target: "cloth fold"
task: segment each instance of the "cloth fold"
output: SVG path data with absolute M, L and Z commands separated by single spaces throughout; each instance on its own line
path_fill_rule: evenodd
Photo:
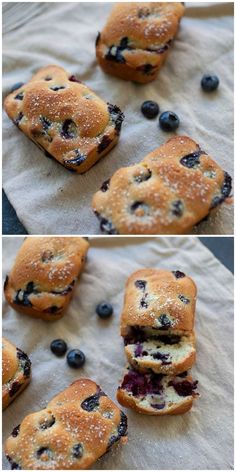
M 149 267 L 183 271 L 193 278 L 198 288 L 196 319 L 197 361 L 192 371 L 193 377 L 199 380 L 200 399 L 195 402 L 192 410 L 187 415 L 172 417 L 150 417 L 127 410 L 129 429 L 129 440 L 127 445 L 113 449 L 94 465 L 94 469 L 151 469 L 190 470 L 233 469 L 233 276 L 202 244 L 197 238 L 115 238 L 92 238 L 85 269 L 76 287 L 74 296 L 64 317 L 53 323 L 44 322 L 16 312 L 3 301 L 3 335 L 27 353 L 32 361 L 32 381 L 26 389 L 3 413 L 3 440 L 7 438 L 13 429 L 27 414 L 44 408 L 50 399 L 79 377 L 90 377 L 100 384 L 106 393 L 115 401 L 116 391 L 126 363 L 123 344 L 119 332 L 119 317 L 122 309 L 125 283 L 129 275 L 140 268 Z M 50 342 L 57 338 L 63 338 L 68 344 L 69 349 L 78 348 L 86 354 L 86 363 L 82 369 L 74 370 L 67 366 L 65 358 L 58 358 L 50 352 Z M 24 238 L 3 238 L 3 280 L 9 272 L 18 249 Z M 108 320 L 100 320 L 95 312 L 96 304 L 107 300 L 114 306 L 114 315 Z M 10 468 L 4 458 L 3 469 Z
M 117 105 L 126 113 L 119 144 L 106 156 L 84 175 L 75 175 L 50 160 L 11 123 L 5 113 L 3 117 L 3 179 L 4 189 L 18 216 L 28 231 L 33 234 L 100 234 L 99 224 L 91 209 L 91 197 L 109 177 L 120 167 L 131 165 L 142 160 L 144 156 L 165 142 L 172 134 L 161 131 L 157 120 L 146 120 L 139 110 L 143 101 L 150 99 L 158 102 L 161 111 L 171 110 L 177 113 L 181 123 L 177 133 L 191 136 L 227 171 L 233 176 L 233 3 L 187 3 L 186 13 L 181 23 L 180 30 L 165 64 L 154 82 L 142 86 L 121 80 L 104 74 L 97 64 L 95 56 L 95 41 L 97 32 L 101 31 L 112 5 L 108 3 L 58 3 L 4 3 L 3 8 L 3 91 L 5 97 L 14 83 L 27 81 L 39 68 L 52 63 L 58 64 L 77 76 L 106 101 Z M 192 232 L 199 234 L 233 234 L 233 207 L 225 204 L 209 220 L 198 225 Z M 216 93 L 208 94 L 201 91 L 200 83 L 203 73 L 216 73 L 220 79 L 220 87 Z

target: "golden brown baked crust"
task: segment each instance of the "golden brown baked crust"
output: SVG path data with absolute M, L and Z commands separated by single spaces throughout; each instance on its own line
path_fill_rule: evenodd
M 47 157 L 53 157 L 61 164 L 67 168 L 78 173 L 83 173 L 87 171 L 117 143 L 123 119 L 123 115 L 117 106 L 106 103 L 85 85 L 80 82 L 76 77 L 69 74 L 61 67 L 54 65 L 50 65 L 39 70 L 28 83 L 23 85 L 5 98 L 4 107 L 8 115 L 18 127 L 22 131 L 45 152 Z
M 125 442 L 125 437 L 127 433 L 127 419 L 125 415 L 105 394 L 95 382 L 87 379 L 79 379 L 73 383 L 49 402 L 46 408 L 38 412 L 26 416 L 20 425 L 14 429 L 12 434 L 5 443 L 5 452 L 10 463 L 14 464 L 14 468 L 32 470 L 77 470 L 86 469 L 105 453 L 114 443 Z
M 148 415 L 160 416 L 165 415 L 173 415 L 182 414 L 190 410 L 193 404 L 193 400 L 199 395 L 195 391 L 197 384 L 189 374 L 184 377 L 176 377 L 151 374 L 147 374 L 146 377 L 157 380 L 149 380 L 149 393 L 136 392 L 132 392 L 132 387 L 127 381 L 126 375 L 130 371 L 126 371 L 125 375 L 121 384 L 117 391 L 117 399 L 121 405 L 127 408 L 131 408 L 140 413 Z M 183 384 L 179 389 L 180 396 L 172 385 Z M 143 384 L 137 389 L 146 389 Z M 152 382 L 156 382 L 153 385 L 154 392 L 151 391 Z M 140 374 L 136 372 L 139 377 L 140 379 Z M 145 373 L 141 375 L 145 377 Z M 159 388 L 159 392 L 157 393 L 158 388 Z
M 182 234 L 187 232 L 208 215 L 211 210 L 219 205 L 231 194 L 231 177 L 208 155 L 204 152 L 194 140 L 184 136 L 175 136 L 146 156 L 140 164 L 117 170 L 109 181 L 104 182 L 100 190 L 94 195 L 92 203 L 93 208 L 100 221 L 100 229 L 109 234 Z
M 178 30 L 179 23 L 184 13 L 184 7 L 183 3 L 177 2 L 146 2 L 134 3 L 126 2 L 116 4 L 113 8 L 105 26 L 102 31 L 98 36 L 96 42 L 96 53 L 99 64 L 106 73 L 114 75 L 123 79 L 142 83 L 146 83 L 155 79 L 158 72 L 165 60 L 171 45 Z
M 7 302 L 16 310 L 41 319 L 52 321 L 56 320 L 62 317 L 67 306 L 71 298 L 76 281 L 84 266 L 89 244 L 84 238 L 76 237 L 27 237 L 23 243 L 18 253 L 13 267 L 10 273 L 6 278 L 4 286 L 4 291 Z
M 30 360 L 26 354 L 5 338 L 2 338 L 2 406 L 4 410 L 7 406 L 23 391 L 30 381 L 31 375 L 31 364 Z
M 150 269 L 141 269 L 132 274 L 128 279 L 126 284 L 124 305 L 121 317 L 121 335 L 125 336 L 129 334 L 129 327 L 148 327 L 155 328 L 164 335 L 167 332 L 192 331 L 194 326 L 194 320 L 197 290 L 196 286 L 192 279 L 180 271 L 173 271 Z

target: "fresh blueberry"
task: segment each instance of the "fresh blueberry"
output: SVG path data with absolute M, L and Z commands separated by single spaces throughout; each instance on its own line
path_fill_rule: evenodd
M 153 119 L 154 118 L 158 115 L 159 111 L 159 106 L 156 102 L 149 100 L 142 103 L 141 110 L 144 116 L 149 119 Z
M 67 361 L 70 367 L 77 368 L 79 368 L 83 366 L 85 362 L 85 356 L 83 352 L 77 349 L 72 349 L 74 350 L 70 350 L 67 355 Z
M 179 119 L 177 115 L 173 112 L 169 111 L 166 111 L 161 114 L 159 118 L 159 123 L 162 130 L 167 132 L 174 131 L 179 127 Z
M 215 75 L 204 75 L 202 78 L 201 82 L 201 86 L 204 91 L 206 92 L 210 92 L 214 91 L 218 88 L 219 84 L 219 78 Z
M 61 339 L 57 339 L 53 341 L 52 342 L 50 346 L 51 350 L 55 355 L 59 357 L 64 355 L 67 350 L 67 345 L 65 341 Z
M 99 304 L 98 304 L 96 308 L 96 312 L 99 317 L 103 319 L 109 318 L 113 313 L 113 308 L 111 304 L 104 302 Z

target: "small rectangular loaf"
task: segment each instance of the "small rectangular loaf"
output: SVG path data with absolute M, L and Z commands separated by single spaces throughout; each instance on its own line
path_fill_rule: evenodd
M 12 434 L 5 443 L 5 453 L 13 469 L 36 470 L 83 470 L 88 468 L 98 459 L 102 456 L 115 444 L 126 442 L 127 428 L 127 417 L 100 388 L 96 383 L 89 379 L 81 378 L 53 398 L 44 409 L 26 416 L 18 427 L 13 430 Z
M 98 192 L 94 195 L 92 203 L 93 209 L 100 222 L 100 230 L 109 234 L 183 234 L 192 231 L 193 227 L 208 216 L 211 211 L 226 201 L 230 195 L 232 187 L 232 180 L 229 174 L 222 169 L 194 140 L 186 136 L 177 136 L 173 137 L 149 154 L 138 164 L 118 169 L 109 180 L 105 181 Z
M 108 153 L 117 142 L 123 119 L 123 115 L 117 106 L 106 103 L 84 84 L 83 84 L 73 75 L 68 74 L 63 68 L 55 65 L 50 65 L 39 70 L 28 83 L 22 84 L 5 98 L 4 107 L 9 117 L 21 131 L 44 151 L 47 157 L 51 157 L 70 170 L 79 173 L 83 173 L 90 169 L 101 157 Z
M 27 314 L 34 317 L 52 321 L 61 318 L 71 298 L 75 284 L 84 266 L 89 244 L 84 238 L 78 237 L 27 237 L 23 243 L 16 257 L 15 262 L 9 274 L 6 278 L 4 286 L 4 291 L 7 302 L 16 310 Z
M 2 406 L 4 410 L 8 406 L 25 388 L 29 384 L 31 377 L 31 362 L 28 356 L 20 349 L 15 346 L 15 345 L 5 338 L 3 338 L 2 341 Z
M 164 63 L 169 50 L 172 44 L 179 27 L 179 23 L 184 13 L 185 8 L 182 2 L 143 2 L 137 3 L 125 2 L 119 3 L 114 6 L 102 31 L 98 36 L 96 42 L 96 52 L 98 61 L 103 70 L 107 73 L 119 77 L 123 79 L 141 83 L 146 83 L 155 79 L 158 72 Z

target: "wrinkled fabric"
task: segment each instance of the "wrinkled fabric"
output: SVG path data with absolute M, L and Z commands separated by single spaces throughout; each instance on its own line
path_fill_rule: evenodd
M 181 27 L 167 60 L 155 81 L 146 85 L 139 85 L 109 76 L 104 74 L 96 62 L 95 43 L 97 32 L 101 30 L 111 9 L 111 3 L 37 3 L 4 3 L 3 28 L 3 91 L 5 97 L 13 84 L 20 81 L 25 83 L 40 68 L 53 63 L 63 66 L 71 74 L 75 74 L 107 102 L 117 104 L 125 114 L 120 141 L 114 149 L 84 175 L 73 174 L 48 158 L 16 128 L 4 113 L 3 122 L 3 183 L 6 194 L 29 233 L 36 234 L 100 234 L 99 224 L 91 209 L 92 196 L 117 169 L 141 161 L 145 155 L 161 145 L 174 134 L 160 131 L 158 119 L 148 120 L 139 112 L 142 102 L 149 99 L 158 101 L 161 111 L 171 110 L 177 113 L 181 123 L 177 134 L 189 135 L 227 171 L 233 175 L 233 3 L 187 3 L 186 13 L 181 23 Z M 233 234 L 233 207 L 225 204 L 214 215 L 194 229 L 192 233 L 205 234 Z M 201 91 L 200 83 L 203 73 L 216 73 L 220 79 L 219 91 L 210 95 Z
M 193 377 L 199 381 L 200 399 L 195 401 L 191 412 L 181 416 L 149 417 L 124 409 L 128 416 L 129 438 L 127 445 L 116 447 L 94 465 L 94 469 L 179 469 L 189 470 L 233 469 L 233 276 L 197 238 L 115 238 L 92 238 L 85 269 L 76 287 L 74 296 L 64 317 L 60 320 L 50 323 L 17 313 L 4 302 L 3 307 L 3 334 L 29 355 L 32 361 L 32 381 L 25 391 L 3 412 L 3 440 L 7 438 L 15 426 L 19 424 L 26 415 L 45 407 L 48 401 L 77 378 L 88 377 L 95 380 L 114 401 L 118 384 L 123 375 L 125 364 L 124 348 L 119 332 L 119 319 L 122 308 L 125 282 L 132 272 L 145 267 L 162 268 L 170 270 L 180 270 L 191 276 L 197 284 L 198 290 L 196 317 L 197 361 L 192 370 Z M 86 363 L 82 369 L 74 370 L 67 366 L 65 358 L 58 358 L 52 354 L 49 347 L 52 339 L 63 338 L 68 344 L 68 348 L 80 348 L 86 354 Z M 3 280 L 9 271 L 23 238 L 3 238 Z M 110 301 L 114 308 L 114 315 L 108 320 L 100 320 L 95 312 L 95 306 L 102 301 Z M 9 467 L 4 459 L 4 469 Z

